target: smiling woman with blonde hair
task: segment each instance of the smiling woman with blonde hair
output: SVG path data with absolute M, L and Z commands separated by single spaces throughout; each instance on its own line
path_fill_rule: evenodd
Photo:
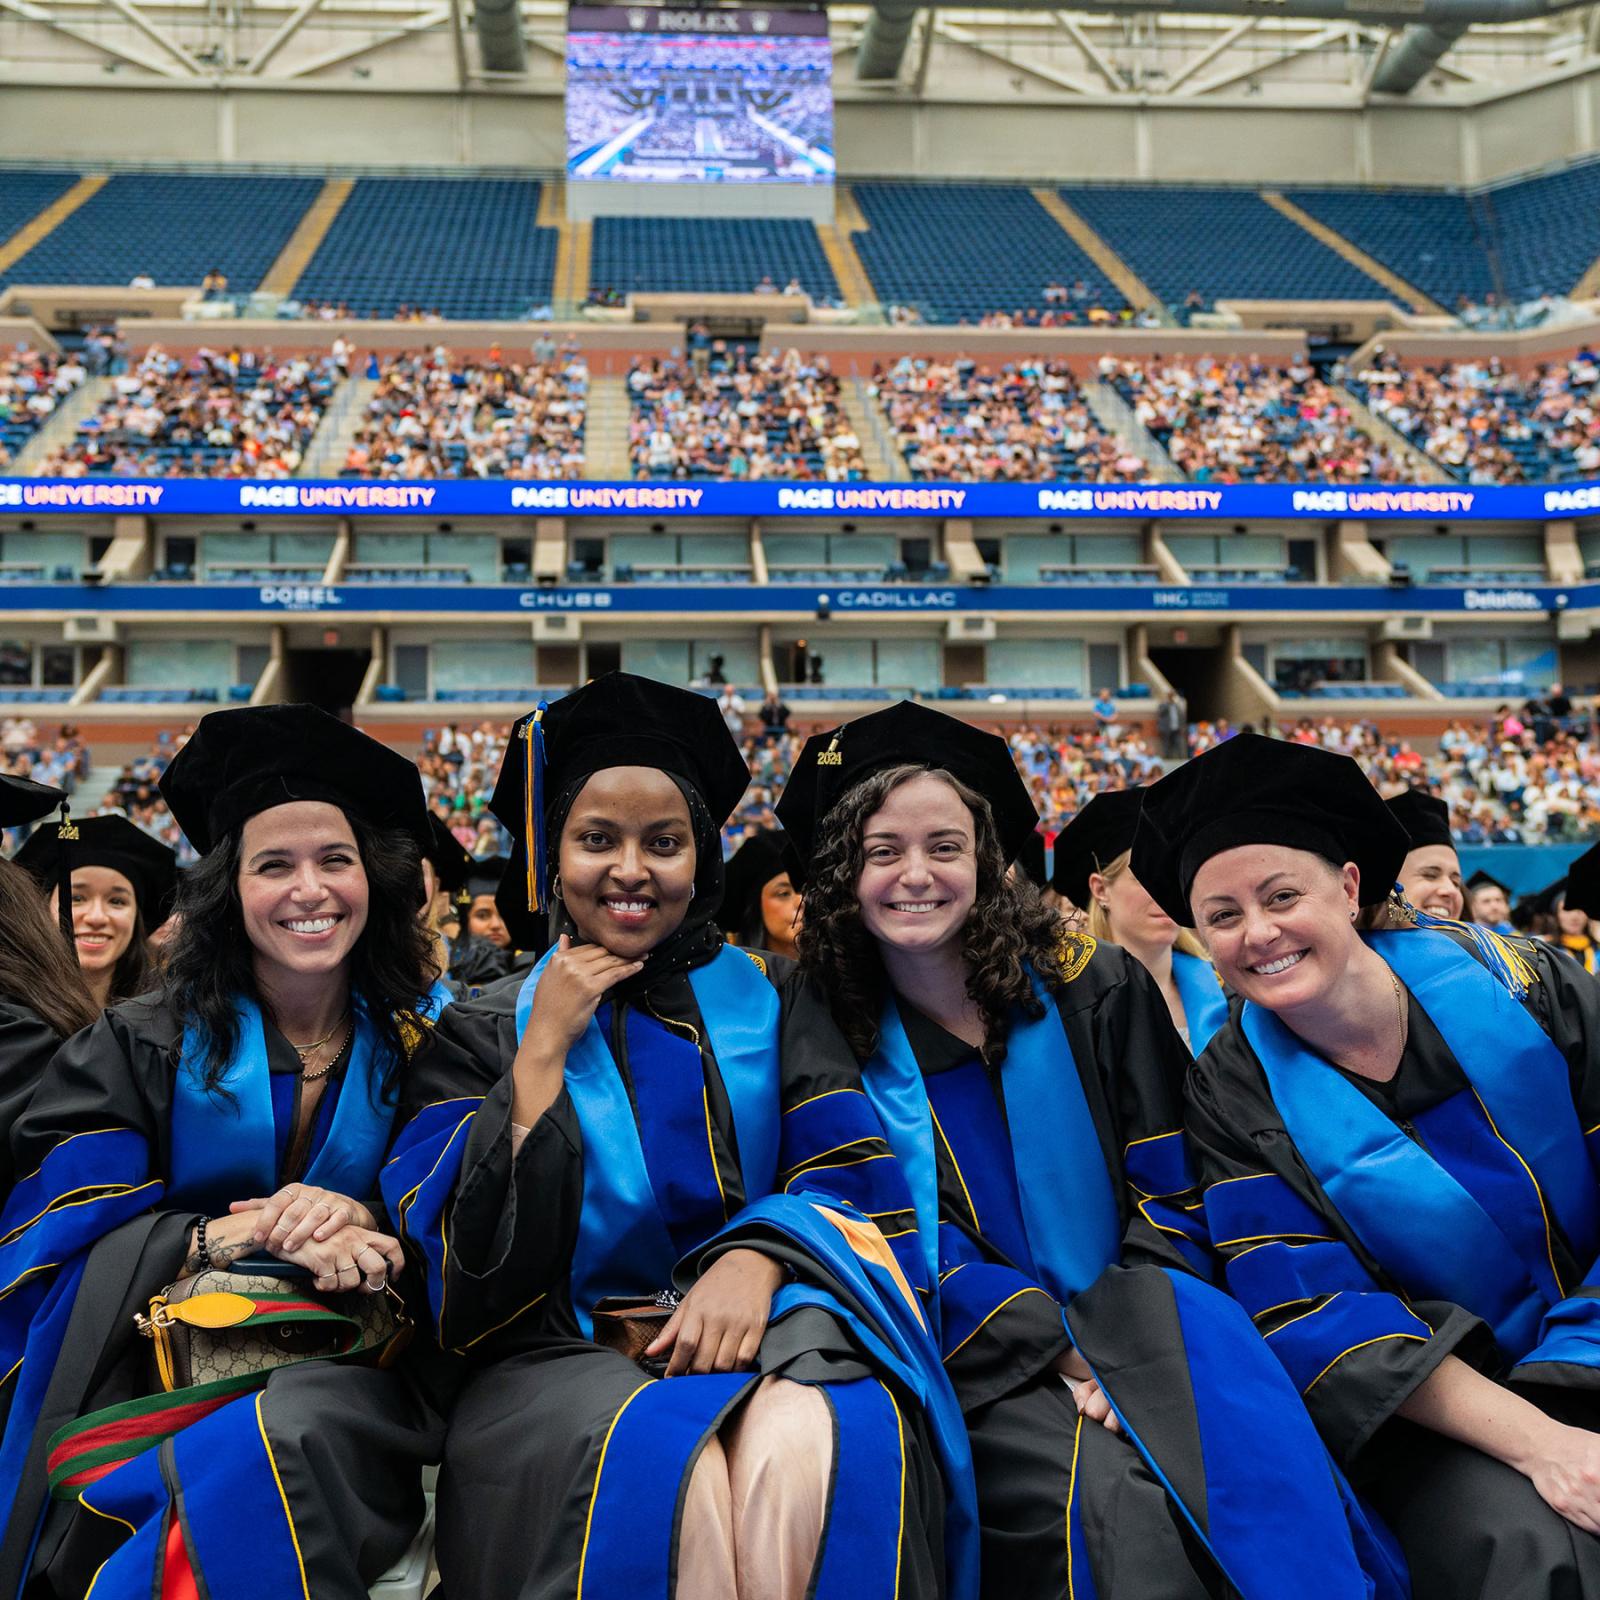
M 1201 1166 L 1207 1220 L 1232 1288 L 1301 1392 L 1331 1451 L 1403 1542 L 1416 1600 L 1533 1600 L 1600 1595 L 1600 1408 L 1593 1399 L 1600 1366 L 1600 1187 L 1588 1131 L 1600 1123 L 1600 988 L 1580 968 L 1534 943 L 1415 912 L 1391 892 L 1411 840 L 1351 758 L 1244 734 L 1162 779 L 1147 792 L 1132 857 L 1141 880 L 1174 920 L 1203 929 L 1221 974 L 1244 1000 L 1189 1073 L 1187 1126 Z M 1387 907 L 1384 931 L 1365 931 L 1366 910 Z

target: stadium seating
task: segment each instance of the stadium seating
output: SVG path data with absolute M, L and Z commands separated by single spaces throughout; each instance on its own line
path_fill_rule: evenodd
M 126 284 L 137 274 L 148 274 L 159 285 L 198 286 L 210 269 L 221 269 L 233 294 L 254 290 L 323 186 L 316 177 L 195 175 L 138 173 L 117 175 L 0 276 L 0 288 L 9 283 Z
M 1064 188 L 1060 192 L 1162 300 L 1181 313 L 1193 291 L 1208 308 L 1218 298 L 1385 299 L 1389 292 L 1269 205 L 1254 191 L 1241 188 L 1148 185 L 1143 187 L 1087 186 Z
M 537 361 L 524 364 L 493 355 L 482 359 L 454 358 L 442 351 L 403 355 L 387 361 L 341 469 L 345 476 L 400 478 L 431 477 L 575 477 L 582 474 L 589 368 L 575 348 L 566 348 L 547 365 Z
M 1526 376 L 1506 369 L 1496 360 L 1455 362 L 1438 367 L 1402 367 L 1391 359 L 1359 375 L 1352 385 L 1373 411 L 1463 482 L 1487 484 L 1570 479 L 1600 472 L 1600 418 L 1593 406 L 1596 384 L 1600 382 L 1600 359 L 1586 350 L 1569 362 L 1545 363 Z
M 531 179 L 440 178 L 366 178 L 359 180 L 293 289 L 297 299 L 348 304 L 357 315 L 391 319 L 402 306 L 459 319 L 517 318 L 550 301 L 558 236 L 556 229 L 535 227 L 542 185 Z
M 1452 310 L 1460 298 L 1482 304 L 1492 297 L 1497 290 L 1481 213 L 1468 196 L 1452 190 L 1334 188 L 1288 190 L 1288 198 L 1411 284 Z
M 1025 359 L 993 368 L 963 356 L 947 362 L 904 356 L 887 369 L 875 368 L 870 391 L 881 406 L 895 442 L 913 478 L 970 481 L 1136 481 L 1148 476 L 1148 467 L 1103 430 L 1088 407 L 1080 385 L 1065 362 Z
M 1254 360 L 1116 361 L 1105 359 L 1100 370 L 1169 455 L 1186 482 L 1398 482 L 1406 475 L 1402 461 L 1386 444 L 1354 425 L 1349 411 L 1304 359 L 1280 368 Z
M 62 399 L 85 380 L 85 370 L 75 357 L 59 357 L 20 348 L 0 356 L 0 470 L 11 464 L 33 434 L 43 426 Z
M 629 427 L 629 453 L 635 478 L 763 479 L 786 478 L 849 481 L 865 477 L 860 441 L 838 404 L 839 382 L 825 358 L 809 358 L 793 350 L 762 355 L 739 354 L 704 366 L 669 359 L 636 358 L 627 379 L 632 403 Z
M 839 288 L 812 223 L 790 219 L 731 219 L 602 217 L 593 224 L 589 282 L 596 293 L 711 291 L 719 293 L 750 293 L 766 278 L 780 291 L 794 278 L 812 299 L 825 303 L 838 299 Z
M 293 473 L 322 417 L 339 376 L 331 358 L 278 361 L 254 352 L 200 350 L 190 357 L 176 357 L 152 345 L 133 371 L 116 379 L 116 393 L 81 423 L 72 444 L 57 447 L 40 467 L 42 475 L 160 475 L 207 477 L 282 477 Z
M 1499 263 L 1502 296 L 1514 302 L 1569 292 L 1600 253 L 1600 241 L 1591 222 L 1600 207 L 1600 162 L 1591 160 L 1548 174 L 1476 191 L 1473 206 L 1492 241 Z
M 1088 295 L 1081 310 L 1095 304 L 1114 314 L 1125 307 L 1121 293 L 1024 187 L 1003 185 L 860 182 L 852 189 L 870 227 L 852 238 L 882 302 L 914 308 L 926 322 L 976 322 L 992 312 L 1061 310 L 1044 297 L 1048 285 L 1072 286 L 1081 281 Z
M 78 174 L 59 170 L 20 170 L 0 170 L 0 244 L 5 242 L 69 190 L 78 179 Z

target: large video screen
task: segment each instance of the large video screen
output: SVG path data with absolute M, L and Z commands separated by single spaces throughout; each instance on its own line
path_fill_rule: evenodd
M 635 7 L 571 7 L 568 26 L 566 116 L 569 178 L 583 181 L 614 180 L 633 183 L 824 184 L 834 181 L 832 59 L 825 13 L 725 8 L 694 10 L 639 5 Z

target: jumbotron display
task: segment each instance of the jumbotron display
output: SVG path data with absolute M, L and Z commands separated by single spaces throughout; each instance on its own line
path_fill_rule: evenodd
M 832 61 L 825 13 L 721 8 L 701 10 L 638 7 L 571 7 L 567 47 L 567 173 L 574 180 L 682 184 L 826 184 L 834 181 Z

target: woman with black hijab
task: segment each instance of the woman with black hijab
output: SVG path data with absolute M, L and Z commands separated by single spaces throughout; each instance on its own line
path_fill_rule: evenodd
M 1187 1077 L 1188 1127 L 1205 1183 L 1205 1211 L 1231 1286 L 1302 1395 L 1330 1450 L 1401 1539 L 1416 1600 L 1543 1600 L 1600 1596 L 1600 1342 L 1596 1288 L 1600 1217 L 1594 1130 L 1600 1123 L 1600 986 L 1563 957 L 1532 942 L 1422 913 L 1390 894 L 1410 840 L 1352 759 L 1243 734 L 1161 780 L 1147 792 L 1132 860 L 1142 880 L 1175 919 L 1203 927 L 1220 970 L 1238 996 L 1232 1015 Z
M 792 1001 L 786 965 L 725 945 L 716 924 L 723 884 L 719 828 L 747 784 L 746 764 L 710 700 L 687 691 L 613 672 L 517 724 L 491 807 L 515 838 L 511 880 L 524 885 L 520 913 L 501 895 L 517 943 L 555 942 L 531 975 L 446 1011 L 413 1089 L 423 1100 L 386 1173 L 385 1190 L 408 1245 L 424 1262 L 438 1341 L 481 1367 L 454 1410 L 438 1498 L 440 1571 L 446 1588 L 482 1600 L 552 1600 L 578 1592 L 609 1596 L 831 1597 L 971 1596 L 974 1569 L 962 1519 L 965 1437 L 914 1291 L 884 1237 L 907 1229 L 908 1194 L 825 1014 Z M 947 1544 L 939 1460 L 953 1486 Z
M 411 1540 L 422 1515 L 421 1464 L 436 1457 L 443 1426 L 408 1375 L 326 1358 L 354 1346 L 362 1297 L 384 1296 L 404 1258 L 376 1199 L 408 1057 L 423 1037 L 416 1009 L 433 976 L 420 911 L 425 814 L 418 772 L 405 758 L 309 705 L 223 710 L 208 715 L 162 777 L 162 793 L 201 859 L 182 882 L 182 918 L 160 989 L 114 1006 L 57 1050 L 10 1138 L 20 1180 L 0 1221 L 1 1494 L 7 1511 L 0 1551 L 0 1593 L 254 1600 L 263 1595 L 360 1600 Z M 189 1317 L 232 1350 L 231 1375 L 196 1385 L 181 1375 L 167 1329 Z M 185 1283 L 261 1256 L 250 1293 L 208 1291 L 183 1299 Z M 262 1347 L 274 1340 L 309 1357 L 278 1366 Z M 259 1289 L 260 1275 L 285 1284 L 281 1299 Z M 332 1312 L 318 1295 L 346 1296 Z
M 119 815 L 96 815 L 58 824 L 47 822 L 36 829 L 13 859 L 32 874 L 49 897 L 52 911 L 59 913 L 59 882 L 64 854 L 70 870 L 71 917 L 78 965 L 99 1009 L 146 991 L 155 976 L 147 938 L 170 918 L 176 899 L 178 875 L 176 852 Z

